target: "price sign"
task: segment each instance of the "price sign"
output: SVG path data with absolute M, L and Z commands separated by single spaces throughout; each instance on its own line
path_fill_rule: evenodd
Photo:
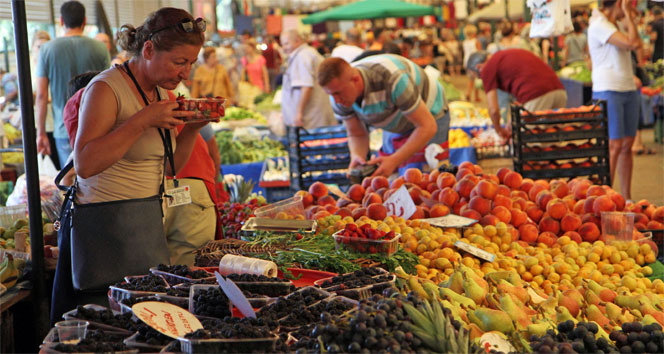
M 477 257 L 485 260 L 489 262 L 493 262 L 495 258 L 495 255 L 464 242 L 458 240 L 454 245 L 458 248 L 467 252 Z
M 191 313 L 179 307 L 172 304 L 161 302 L 148 301 L 139 303 L 132 306 L 132 312 L 145 323 L 156 330 L 165 335 L 175 339 L 183 336 L 198 329 L 202 329 L 203 327 L 198 319 Z
M 398 190 L 394 193 L 383 203 L 387 210 L 387 214 L 391 216 L 398 216 L 407 219 L 415 213 L 416 207 L 410 195 L 403 184 Z

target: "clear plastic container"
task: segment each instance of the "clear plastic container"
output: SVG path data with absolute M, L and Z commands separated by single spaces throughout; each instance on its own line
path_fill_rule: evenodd
M 167 293 L 161 292 L 137 291 L 124 289 L 114 286 L 109 286 L 111 292 L 111 296 L 116 302 L 120 303 L 124 299 L 134 299 L 148 296 L 157 295 L 161 294 L 164 295 Z
M 185 297 L 173 296 L 165 294 L 157 294 L 156 297 L 174 305 L 175 305 L 184 309 L 188 309 L 189 299 L 189 297 Z
M 326 290 L 336 285 L 326 287 L 325 285 L 324 287 L 325 282 L 330 281 L 334 278 L 346 276 L 350 274 L 353 274 L 355 272 L 351 272 L 343 274 L 319 279 L 315 281 L 314 280 L 314 285 L 318 287 L 322 288 Z M 379 274 L 370 277 L 372 278 L 376 278 L 390 273 L 386 270 L 382 268 L 376 266 L 375 270 L 379 271 Z
M 162 350 L 166 345 L 154 345 L 142 342 L 138 342 L 137 339 L 139 333 L 137 332 L 132 335 L 124 340 L 124 344 L 131 348 L 135 348 L 141 350 L 145 352 L 158 352 Z
M 55 323 L 55 327 L 58 332 L 58 336 L 61 343 L 70 344 L 75 344 L 79 342 L 86 337 L 87 329 L 89 325 L 89 322 L 85 320 L 66 320 Z
M 55 349 L 55 346 L 59 344 L 60 343 L 44 343 L 41 347 L 39 353 L 42 354 L 70 354 L 68 353 L 61 352 Z M 128 350 L 122 351 L 116 351 L 112 353 L 116 354 L 132 354 L 139 353 L 139 349 L 132 349 Z M 78 354 L 82 354 L 84 353 L 80 353 Z
M 341 248 L 349 251 L 363 253 L 378 253 L 383 255 L 390 256 L 398 250 L 398 241 L 402 235 L 398 234 L 391 240 L 374 240 L 363 238 L 350 237 L 342 235 L 343 230 L 341 230 L 332 235 L 335 240 L 335 248 L 337 249 Z
M 305 214 L 302 202 L 302 196 L 297 195 L 290 198 L 258 208 L 254 210 L 254 215 L 258 218 L 287 219 L 305 220 Z
M 0 225 L 6 229 L 11 228 L 16 220 L 22 219 L 27 220 L 27 214 L 28 210 L 26 204 L 20 204 L 20 205 L 0 207 Z
M 91 321 L 76 317 L 77 312 L 76 308 L 72 310 L 67 312 L 62 316 L 66 320 L 84 320 L 89 322 L 88 328 L 95 328 L 128 336 L 134 333 L 123 328 L 112 326 L 99 322 Z M 84 305 L 84 308 L 99 311 L 107 310 L 108 308 L 99 305 L 93 304 Z M 112 311 L 115 315 L 120 314 L 120 312 L 116 311 Z
M 634 223 L 635 214 L 630 212 L 601 212 L 602 239 L 606 244 L 610 244 L 614 242 L 619 242 L 630 241 L 633 239 Z
M 177 102 L 179 105 L 177 111 L 189 111 L 197 113 L 193 117 L 189 117 L 183 121 L 185 123 L 193 123 L 205 121 L 216 121 L 225 116 L 225 112 L 226 98 L 198 98 L 196 99 L 178 99 Z
M 234 353 L 263 352 L 274 352 L 275 344 L 279 337 L 275 335 L 274 336 L 265 338 L 228 339 L 197 339 L 177 338 L 181 346 L 181 351 L 188 354 L 199 353 L 223 353 L 221 352 Z
M 234 282 L 241 290 L 250 292 L 254 294 L 265 295 L 271 297 L 286 296 L 295 291 L 295 287 L 290 281 L 276 282 L 242 282 L 238 281 Z
M 210 274 L 208 277 L 202 278 L 198 278 L 196 279 L 178 275 L 158 270 L 156 267 L 148 269 L 153 274 L 158 275 L 162 277 L 166 280 L 169 285 L 175 285 L 183 283 L 202 283 L 206 281 L 206 280 L 215 279 L 214 274 Z

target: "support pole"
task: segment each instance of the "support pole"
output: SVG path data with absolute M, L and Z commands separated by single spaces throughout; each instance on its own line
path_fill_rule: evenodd
M 49 307 L 45 285 L 44 249 L 40 192 L 36 139 L 30 69 L 30 49 L 28 45 L 27 23 L 26 19 L 25 0 L 12 0 L 12 9 L 14 28 L 15 47 L 19 84 L 19 98 L 22 118 L 23 144 L 29 218 L 32 268 L 32 304 L 35 318 L 34 325 L 35 334 L 39 338 L 44 338 L 49 328 Z

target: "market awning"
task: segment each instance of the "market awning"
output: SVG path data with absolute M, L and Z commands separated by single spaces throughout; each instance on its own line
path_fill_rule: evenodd
M 471 14 L 467 19 L 467 21 L 473 23 L 482 20 L 489 21 L 493 20 L 498 21 L 505 18 L 505 1 L 495 2 Z M 507 0 L 507 12 L 510 20 L 517 20 L 524 17 L 524 0 Z
M 433 15 L 434 11 L 433 7 L 408 3 L 397 0 L 363 0 L 332 8 L 325 11 L 315 13 L 301 20 L 305 24 L 311 24 L 333 20 L 355 20 L 394 17 L 404 17 Z

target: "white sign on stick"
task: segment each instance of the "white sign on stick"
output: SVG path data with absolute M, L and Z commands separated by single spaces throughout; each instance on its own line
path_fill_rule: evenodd
M 416 207 L 411 197 L 406 188 L 403 185 L 394 193 L 383 203 L 387 210 L 387 214 L 391 216 L 397 216 L 406 219 L 410 218 L 416 211 Z
M 145 323 L 154 329 L 167 336 L 176 339 L 203 327 L 198 319 L 191 313 L 175 305 L 162 302 L 147 301 L 138 303 L 132 306 L 132 312 Z

